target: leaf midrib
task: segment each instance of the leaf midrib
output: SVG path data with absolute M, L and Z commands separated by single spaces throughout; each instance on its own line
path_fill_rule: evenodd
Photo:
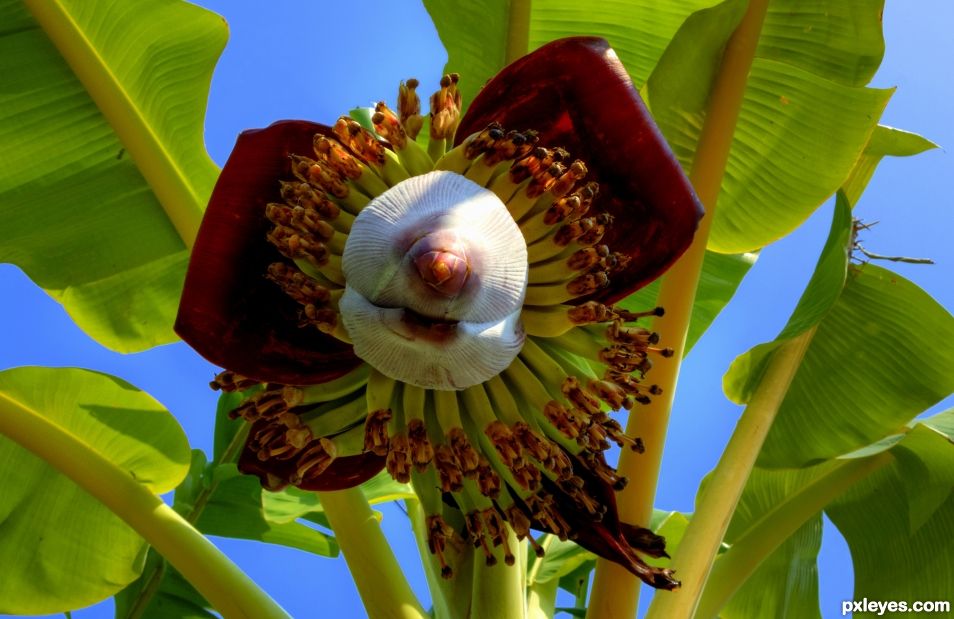
M 134 161 L 186 246 L 191 249 L 202 215 L 202 200 L 181 167 L 156 134 L 145 116 L 95 47 L 60 0 L 24 0 L 25 5 L 83 85 Z

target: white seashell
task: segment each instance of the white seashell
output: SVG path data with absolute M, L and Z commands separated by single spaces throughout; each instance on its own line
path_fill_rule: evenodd
M 356 355 L 387 376 L 423 388 L 445 390 L 459 390 L 482 383 L 506 369 L 522 348 L 525 336 L 520 319 L 521 307 L 497 321 L 483 323 L 461 322 L 431 329 L 417 325 L 408 311 L 402 308 L 382 307 L 371 303 L 348 284 L 339 305 L 344 325 L 352 341 Z
M 444 171 L 435 171 L 405 180 L 374 199 L 357 217 L 353 225 L 343 254 L 342 265 L 348 285 L 370 302 L 380 307 L 406 308 L 425 317 L 479 323 L 499 322 L 520 308 L 525 297 L 528 269 L 526 245 L 522 233 L 504 205 L 494 193 L 458 174 Z M 470 272 L 459 292 L 450 296 L 440 293 L 423 281 L 415 263 L 416 245 L 423 244 L 427 248 L 453 246 L 466 260 Z

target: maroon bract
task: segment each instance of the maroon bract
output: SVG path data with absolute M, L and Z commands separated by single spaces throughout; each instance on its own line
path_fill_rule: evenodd
M 579 37 L 555 41 L 509 65 L 480 91 L 461 122 L 457 135 L 459 140 L 495 121 L 509 127 L 532 127 L 538 130 L 541 143 L 559 145 L 587 162 L 594 177 L 600 181 L 600 207 L 615 217 L 614 225 L 603 238 L 607 245 L 631 258 L 628 268 L 614 279 L 612 285 L 592 298 L 612 303 L 655 279 L 688 248 L 703 210 L 680 167 L 612 49 L 603 38 Z
M 326 126 L 304 121 L 280 121 L 266 129 L 246 131 L 241 134 L 216 184 L 193 249 L 176 324 L 176 332 L 203 356 L 215 364 L 262 381 L 289 384 L 311 384 L 323 382 L 349 372 L 361 363 L 347 344 L 317 330 L 299 328 L 298 307 L 272 283 L 265 278 L 266 269 L 276 258 L 276 249 L 264 239 L 271 224 L 264 216 L 264 205 L 281 200 L 278 179 L 290 177 L 290 153 L 311 151 L 313 135 L 330 133 Z
M 209 360 L 228 369 L 213 381 L 214 388 L 252 392 L 232 414 L 253 424 L 238 466 L 270 488 L 338 489 L 359 484 L 385 468 L 396 481 L 412 484 L 425 510 L 429 544 L 447 577 L 454 571 L 443 555 L 446 544 L 459 535 L 484 551 L 488 563 L 515 561 L 505 528 L 530 541 L 530 528 L 548 531 L 620 563 L 654 587 L 675 588 L 671 572 L 646 565 L 640 556 L 664 556 L 664 541 L 647 530 L 618 522 L 614 494 L 626 483 L 603 458 L 611 443 L 639 451 L 642 442 L 626 435 L 609 412 L 647 402 L 660 389 L 643 381 L 655 355 L 668 355 L 655 334 L 632 323 L 661 309 L 636 314 L 610 304 L 655 278 L 687 248 L 703 210 L 606 41 L 576 37 L 551 43 L 509 66 L 488 84 L 462 118 L 457 74 L 446 75 L 431 100 L 430 142 L 426 152 L 414 139 L 423 124 L 415 79 L 401 85 L 397 115 L 380 102 L 372 117 L 374 132 L 343 116 L 332 127 L 288 120 L 242 134 L 217 184 L 193 252 L 177 324 L 179 334 Z M 455 508 L 463 511 L 464 530 L 454 530 L 443 516 Z

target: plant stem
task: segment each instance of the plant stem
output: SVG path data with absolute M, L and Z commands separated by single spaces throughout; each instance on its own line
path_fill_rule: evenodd
M 247 439 L 251 424 L 243 421 L 241 426 L 235 433 L 215 464 L 219 465 L 232 463 L 236 460 Z M 189 523 L 195 525 L 198 521 L 208 502 L 218 487 L 221 480 L 213 476 L 211 482 L 199 492 L 195 499 L 193 506 L 185 517 Z
M 529 35 L 531 11 L 531 0 L 510 0 L 509 6 L 508 23 L 505 56 L 505 64 L 509 64 L 527 54 L 529 50 Z
M 488 566 L 484 554 L 480 552 L 473 552 L 473 581 L 471 611 L 470 617 L 474 619 L 495 618 L 526 619 L 526 565 L 521 561 L 520 556 L 526 556 L 525 547 L 521 546 L 511 528 L 507 525 L 506 532 L 508 537 L 507 542 L 510 548 L 515 550 L 516 565 L 509 566 L 504 563 L 502 550 L 498 548 L 494 551 L 497 561 L 496 565 Z
M 730 549 L 718 557 L 707 580 L 696 614 L 700 618 L 714 617 L 767 557 L 804 524 L 834 499 L 843 494 L 847 489 L 893 460 L 887 451 L 870 457 L 843 460 L 824 475 L 814 480 L 764 515 L 733 543 Z
M 158 592 L 165 569 L 165 561 L 160 561 L 146 578 L 143 586 L 131 607 L 126 619 L 138 619 L 147 608 L 153 596 Z M 212 481 L 198 493 L 192 507 L 184 517 L 189 524 L 195 526 L 209 500 L 218 487 L 220 480 L 213 477 Z M 244 422 L 241 428 L 236 432 L 216 463 L 218 465 L 232 462 L 237 456 L 249 432 L 250 424 Z
M 680 366 L 685 350 L 686 338 L 710 229 L 749 73 L 769 0 L 750 0 L 746 13 L 727 44 L 720 71 L 714 83 L 707 112 L 690 174 L 690 180 L 707 211 L 689 249 L 669 271 L 662 281 L 657 304 L 666 308 L 666 314 L 654 321 L 653 330 L 661 334 L 661 341 L 675 350 L 673 357 L 654 360 L 652 380 L 662 388 L 663 393 L 630 417 L 626 429 L 629 435 L 642 437 L 646 452 L 636 455 L 624 449 L 619 462 L 619 473 L 629 479 L 629 484 L 618 496 L 620 519 L 627 522 L 648 526 L 652 511 L 670 413 Z M 640 583 L 627 570 L 601 557 L 597 562 L 587 619 L 611 619 L 636 616 Z
M 768 432 L 815 332 L 814 327 L 780 344 L 773 353 L 761 381 L 745 409 L 704 493 L 697 500 L 697 508 L 673 557 L 671 565 L 682 582 L 682 587 L 671 595 L 654 597 L 646 619 L 687 619 L 693 616 L 711 567 L 749 475 Z
M 370 619 L 426 619 L 428 616 L 413 593 L 365 497 L 358 487 L 345 490 L 318 493 L 323 508 L 343 553 Z
M 158 591 L 165 573 L 166 568 L 166 564 L 165 560 L 159 560 L 144 581 L 139 593 L 131 605 L 125 619 L 139 619 L 146 610 L 153 597 Z
M 186 246 L 191 249 L 201 220 L 205 197 L 198 195 L 186 172 L 182 170 L 154 132 L 143 112 L 113 73 L 112 69 L 80 28 L 62 2 L 55 0 L 25 0 L 25 4 L 83 85 L 134 160 Z
M 448 579 L 442 578 L 439 563 L 428 547 L 425 514 L 419 500 L 407 499 L 406 504 L 420 555 L 424 566 L 425 574 L 432 599 L 433 611 L 436 619 L 456 619 L 462 617 L 469 617 L 471 613 L 472 585 L 472 572 L 473 562 L 471 556 L 474 551 L 471 545 L 462 543 L 458 549 L 451 543 L 445 549 L 445 560 L 454 568 L 454 576 Z
M 469 616 L 479 619 L 485 617 L 506 617 L 510 619 L 520 619 L 526 616 L 527 610 L 525 593 L 526 585 L 524 579 L 526 572 L 525 558 L 518 553 L 516 566 L 508 566 L 503 563 L 502 556 L 497 556 L 498 565 L 489 567 L 484 564 L 484 559 L 481 553 L 474 552 L 471 611 Z M 510 64 L 528 53 L 531 10 L 531 0 L 509 0 L 508 19 L 504 64 Z M 511 548 L 523 549 L 524 545 L 519 543 L 508 525 L 507 532 Z
M 147 488 L 76 437 L 34 411 L 4 396 L 0 397 L 0 433 L 4 434 L 44 460 L 104 504 L 136 531 L 171 564 L 227 619 L 287 619 L 288 615 L 264 592 L 207 539 Z

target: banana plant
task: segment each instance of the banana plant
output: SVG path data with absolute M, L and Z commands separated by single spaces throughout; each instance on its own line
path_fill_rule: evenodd
M 0 171 L 1 260 L 15 264 L 64 308 L 79 330 L 111 350 L 131 354 L 179 339 L 218 369 L 209 386 L 220 397 L 206 419 L 214 447 L 207 453 L 149 393 L 97 369 L 21 367 L 0 372 L 0 523 L 0 613 L 20 615 L 67 613 L 112 597 L 116 617 L 288 617 L 290 613 L 207 538 L 237 538 L 345 560 L 368 617 L 636 617 L 641 589 L 654 592 L 640 612 L 650 618 L 821 616 L 818 569 L 823 514 L 835 524 L 852 553 L 855 600 L 948 603 L 954 596 L 954 416 L 935 407 L 954 391 L 954 318 L 914 283 L 875 262 L 927 262 L 868 250 L 862 196 L 882 158 L 916 155 L 936 146 L 922 136 L 878 124 L 893 92 L 868 86 L 883 56 L 882 0 L 688 0 L 666 5 L 642 0 L 482 0 L 465 4 L 426 0 L 422 4 L 448 54 L 442 74 L 380 85 L 377 104 L 309 118 L 271 118 L 242 131 L 220 171 L 205 149 L 202 126 L 214 68 L 228 38 L 225 20 L 210 11 L 179 0 L 2 0 L 0 139 L 8 156 Z M 831 224 L 810 279 L 778 335 L 720 368 L 725 396 L 743 409 L 714 469 L 699 484 L 691 514 L 658 505 L 657 492 L 675 395 L 694 386 L 678 379 L 685 357 L 736 293 L 758 256 L 833 201 Z M 313 56 L 283 58 L 299 77 L 269 95 L 291 98 L 344 62 L 353 73 L 370 65 L 332 52 L 330 19 L 312 22 Z M 397 503 L 420 552 L 428 594 L 422 598 L 382 529 L 382 512 Z M 295 586 L 330 596 L 310 572 Z M 181 373 L 183 382 L 208 383 L 209 377 Z

